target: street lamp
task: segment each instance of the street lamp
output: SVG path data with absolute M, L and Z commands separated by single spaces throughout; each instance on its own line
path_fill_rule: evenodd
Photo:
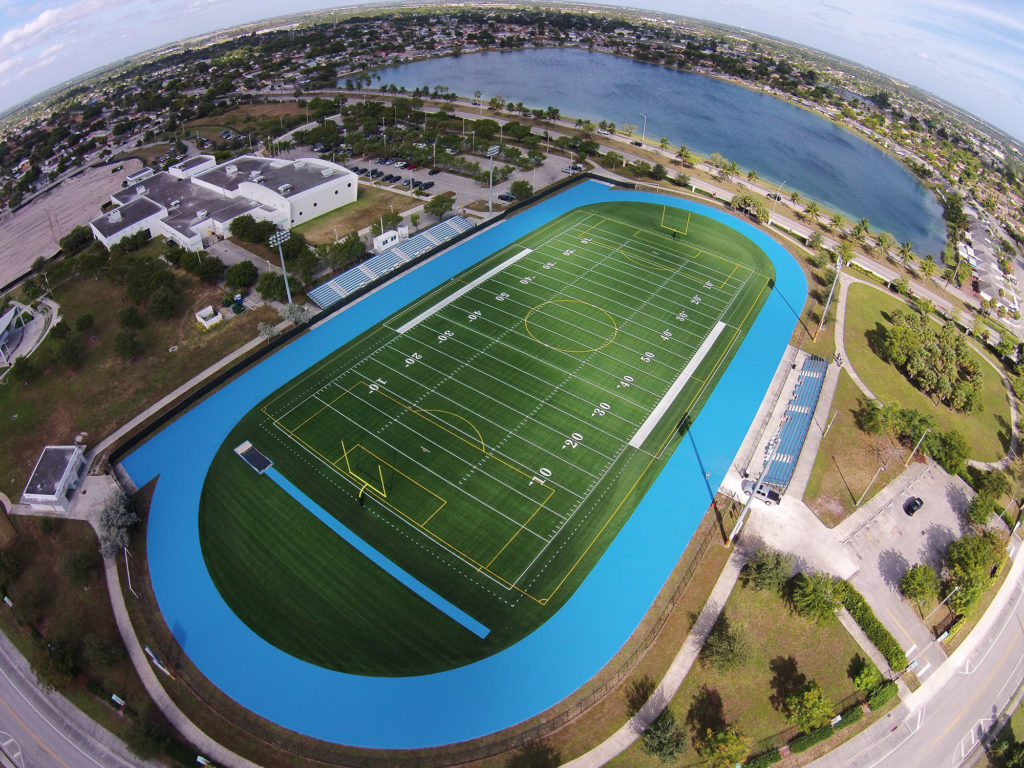
M 493 212 L 492 204 L 493 198 L 493 159 L 499 152 L 501 148 L 497 145 L 491 145 L 486 152 L 490 162 L 489 173 L 489 189 L 488 210 L 489 214 Z
M 640 113 L 644 120 L 643 124 L 642 135 L 642 143 L 646 142 L 645 141 L 646 127 L 647 117 L 644 113 Z
M 768 224 L 770 226 L 772 225 L 775 211 L 778 202 L 781 197 L 781 190 L 785 183 L 784 180 L 779 186 L 776 191 L 775 195 L 772 209 Z
M 271 247 L 275 246 L 278 248 L 282 271 L 284 276 L 288 306 L 292 304 L 292 299 L 289 286 L 288 277 L 281 245 L 290 238 L 290 230 L 283 229 L 279 229 L 269 238 L 268 242 Z

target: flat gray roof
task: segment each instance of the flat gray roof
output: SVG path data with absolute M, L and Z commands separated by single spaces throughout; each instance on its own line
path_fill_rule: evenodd
M 42 496 L 55 496 L 58 490 L 58 486 L 77 450 L 76 446 L 47 446 L 43 451 L 23 493 Z
M 92 225 L 105 237 L 109 237 L 146 218 L 161 211 L 161 207 L 145 197 L 139 197 L 91 221 Z M 116 221 L 111 221 L 111 213 L 120 213 L 120 219 Z
M 325 167 L 308 163 L 301 160 L 293 161 L 243 156 L 199 174 L 195 178 L 224 189 L 232 191 L 237 190 L 242 182 L 250 181 L 252 172 L 257 172 L 264 176 L 263 185 L 274 190 L 285 184 L 291 184 L 291 188 L 283 197 L 289 197 L 316 187 L 347 172 L 343 170 L 334 172 L 326 177 L 322 172 Z M 232 164 L 238 170 L 234 173 L 229 173 L 226 168 Z
M 187 159 L 177 164 L 177 166 L 183 170 L 188 170 L 202 164 L 214 159 L 212 155 L 203 155 L 201 154 Z

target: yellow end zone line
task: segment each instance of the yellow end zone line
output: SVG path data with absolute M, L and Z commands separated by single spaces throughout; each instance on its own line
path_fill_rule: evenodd
M 676 431 L 672 429 L 652 456 L 650 460 L 588 545 L 547 597 L 540 601 L 544 605 L 553 597 L 583 560 L 598 540 L 632 494 L 640 482 L 646 475 L 655 461 L 659 460 L 664 449 Z M 725 349 L 713 368 L 711 373 L 694 395 L 684 412 L 688 413 L 696 401 L 701 395 L 726 357 L 742 327 L 753 308 L 757 304 L 769 282 L 766 277 L 761 290 L 745 316 L 744 321 L 739 324 Z
M 445 499 L 378 456 L 361 444 L 346 449 L 343 442 L 343 453 L 337 460 L 331 461 L 294 432 L 270 417 L 281 429 L 327 463 L 356 481 L 357 487 L 361 482 L 360 493 L 368 489 L 378 494 L 380 502 L 437 541 L 469 562 L 480 571 L 487 573 L 500 582 L 541 604 L 547 602 L 523 590 L 507 579 L 488 568 L 494 561 L 527 526 L 540 510 L 546 507 L 555 493 L 555 489 L 545 486 L 548 493 L 530 516 L 506 542 L 495 556 L 485 565 L 470 555 L 462 551 L 426 526 L 448 504 Z M 348 455 L 358 447 L 377 460 L 379 465 L 387 466 L 442 503 L 421 523 L 387 500 L 381 472 L 381 490 L 351 470 L 339 468 L 338 464 L 343 458 L 348 466 Z M 383 395 L 408 411 L 525 477 L 532 479 L 532 475 L 524 472 L 487 449 L 481 436 L 479 447 L 439 422 L 424 415 L 427 411 L 412 408 L 383 390 L 377 390 L 376 394 Z M 369 387 L 367 381 L 361 380 L 345 390 L 317 412 L 315 416 L 361 385 Z M 479 431 L 469 420 L 455 414 L 450 414 L 467 422 L 480 435 Z M 309 421 L 311 417 L 305 420 L 300 427 Z

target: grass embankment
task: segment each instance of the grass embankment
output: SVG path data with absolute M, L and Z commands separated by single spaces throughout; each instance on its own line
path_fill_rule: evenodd
M 933 401 L 913 387 L 896 368 L 881 358 L 875 351 L 882 341 L 884 330 L 891 326 L 887 318 L 896 310 L 907 308 L 902 301 L 880 290 L 860 283 L 851 285 L 846 306 L 845 345 L 850 363 L 876 396 L 884 402 L 894 402 L 933 416 L 939 429 L 945 431 L 955 429 L 964 435 L 972 451 L 970 458 L 980 461 L 995 461 L 1005 456 L 1009 448 L 1011 431 L 1008 396 L 999 374 L 988 361 L 971 350 L 970 354 L 982 372 L 981 407 L 979 412 L 969 414 L 959 413 Z
M 835 418 L 831 428 L 822 441 L 805 491 L 804 500 L 824 524 L 832 528 L 854 511 L 856 502 L 868 487 L 873 475 L 884 462 L 887 466 L 870 489 L 875 492 L 885 487 L 903 468 L 903 460 L 908 453 L 887 436 L 867 434 L 856 425 L 855 414 L 867 400 L 844 368 L 840 374 L 828 419 Z
M 84 361 L 78 369 L 70 369 L 58 360 L 58 344 L 51 335 L 30 358 L 40 372 L 27 386 L 10 378 L 0 389 L 0 420 L 4 425 L 4 439 L 0 441 L 0 465 L 7 470 L 0 475 L 0 490 L 17 500 L 43 446 L 50 444 L 67 444 L 83 432 L 85 444 L 94 444 L 146 407 L 256 336 L 259 321 L 276 319 L 276 313 L 263 308 L 233 316 L 228 312 L 224 323 L 203 334 L 194 320 L 194 312 L 207 305 L 219 307 L 224 288 L 204 284 L 178 272 L 182 313 L 168 321 L 149 318 L 138 334 L 143 351 L 138 358 L 128 363 L 116 355 L 114 340 L 120 330 L 116 314 L 126 306 L 123 287 L 106 279 L 74 281 L 53 289 L 62 314 L 72 328 L 80 317 L 91 313 L 96 325 L 83 341 Z
M 276 137 L 284 131 L 306 122 L 306 111 L 295 102 L 273 102 L 265 103 L 241 105 L 224 113 L 190 121 L 185 124 L 185 128 L 190 135 L 197 135 L 212 142 L 222 142 L 221 133 L 227 129 L 239 135 L 253 134 L 262 139 L 269 135 Z
M 108 598 L 96 536 L 86 522 L 50 518 L 14 517 L 12 521 L 19 537 L 4 555 L 17 560 L 16 575 L 8 580 L 5 593 L 13 600 L 14 608 L 0 610 L 0 626 L 22 653 L 36 666 L 44 654 L 44 642 L 65 641 L 74 651 L 78 675 L 62 688 L 61 693 L 102 726 L 123 737 L 129 732 L 132 720 L 112 706 L 108 694 L 117 694 L 134 710 L 141 712 L 149 709 L 149 698 L 122 646 Z M 93 691 L 86 687 L 91 680 Z
M 165 156 L 172 146 L 168 143 L 158 143 L 134 149 L 120 153 L 111 159 L 111 162 L 119 162 L 131 158 L 135 158 L 141 161 L 145 166 L 154 167 L 154 159 L 159 156 Z
M 343 238 L 349 233 L 370 226 L 380 217 L 381 213 L 390 210 L 400 213 L 423 204 L 423 200 L 377 188 L 361 183 L 356 201 L 297 226 L 296 230 L 305 236 L 310 243 L 315 244 L 334 242 L 336 237 Z M 432 217 L 423 217 L 432 221 Z
M 839 622 L 816 624 L 797 616 L 779 595 L 765 591 L 759 592 L 737 584 L 723 609 L 731 630 L 746 637 L 748 651 L 744 663 L 729 671 L 718 671 L 697 661 L 670 704 L 678 724 L 687 728 L 691 736 L 703 735 L 707 727 L 716 732 L 727 724 L 738 724 L 748 745 L 757 745 L 754 752 L 762 752 L 784 743 L 798 731 L 787 722 L 782 701 L 813 679 L 817 681 L 836 710 L 849 706 L 857 693 L 849 672 L 863 663 L 863 652 Z M 661 764 L 657 758 L 644 754 L 638 742 L 608 765 L 614 768 L 654 768 Z M 703 761 L 690 744 L 675 760 L 675 765 L 690 765 Z M 868 717 L 844 733 L 853 735 L 873 718 Z M 835 747 L 835 738 L 825 746 Z

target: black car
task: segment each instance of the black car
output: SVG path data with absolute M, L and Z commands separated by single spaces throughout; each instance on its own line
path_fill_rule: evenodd
M 913 516 L 923 505 L 923 500 L 919 497 L 913 497 L 904 503 L 904 512 L 909 516 Z
M 440 169 L 435 168 L 430 170 L 428 175 L 436 175 L 440 173 L 442 169 Z
M 498 199 L 504 202 L 511 202 L 515 200 L 515 197 L 506 193 L 498 195 Z
M 436 184 L 432 181 L 428 181 L 421 184 L 420 189 L 424 190 L 428 190 L 434 186 Z

